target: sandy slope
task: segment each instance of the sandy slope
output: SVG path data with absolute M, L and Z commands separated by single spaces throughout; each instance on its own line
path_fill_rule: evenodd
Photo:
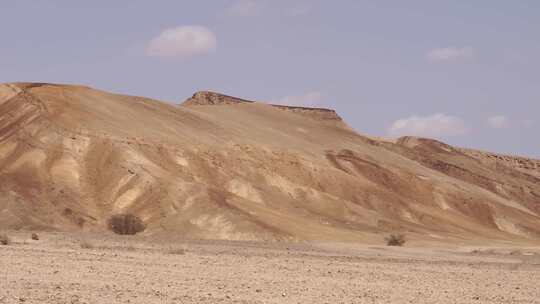
M 540 248 L 465 248 L 461 247 L 407 248 L 372 247 L 338 243 L 299 244 L 216 241 L 184 241 L 168 238 L 117 237 L 85 234 L 62 234 L 40 233 L 40 241 L 30 241 L 28 233 L 10 233 L 15 241 L 11 246 L 0 246 L 0 303 L 273 303 L 502 303 L 540 303 Z M 177 248 L 186 249 L 185 254 L 178 254 Z M 90 248 L 81 248 L 80 243 L 90 244 Z
M 308 240 L 380 242 L 381 236 L 393 231 L 405 232 L 413 240 L 478 243 L 505 240 L 517 243 L 537 243 L 540 238 L 540 183 L 538 161 L 517 158 L 506 161 L 492 161 L 490 155 L 455 148 L 433 140 L 406 137 L 393 142 L 356 134 L 333 110 L 270 106 L 209 92 L 197 93 L 183 105 L 177 106 L 145 98 L 113 94 L 81 86 L 18 83 L 0 85 L 0 228 L 56 229 L 66 231 L 103 231 L 110 216 L 117 213 L 132 213 L 143 219 L 148 226 L 146 235 L 166 231 L 186 237 L 237 240 Z

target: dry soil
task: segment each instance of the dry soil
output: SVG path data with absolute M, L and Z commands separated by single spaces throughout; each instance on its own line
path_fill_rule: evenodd
M 39 233 L 40 241 L 30 240 L 30 233 L 10 232 L 12 244 L 0 247 L 0 303 L 528 303 L 540 303 L 540 248 L 490 247 L 404 247 L 400 248 L 339 243 L 295 243 L 180 240 L 169 236 L 127 237 L 93 234 Z

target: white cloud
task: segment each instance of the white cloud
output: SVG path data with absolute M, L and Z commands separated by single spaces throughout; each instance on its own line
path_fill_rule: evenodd
M 463 120 L 457 117 L 448 115 L 442 113 L 438 113 L 427 116 L 418 116 L 414 115 L 407 118 L 396 120 L 389 128 L 387 133 L 391 136 L 402 136 L 406 135 L 417 136 L 434 137 L 455 136 L 467 133 L 467 128 Z
M 434 62 L 453 61 L 462 60 L 466 60 L 470 59 L 474 57 L 474 48 L 466 46 L 461 48 L 455 47 L 450 47 L 433 49 L 427 52 L 426 55 L 427 60 Z
M 250 16 L 256 16 L 260 14 L 264 7 L 264 3 L 260 1 L 256 0 L 240 0 L 235 2 L 227 8 L 228 15 L 245 17 Z
M 269 101 L 273 104 L 283 105 L 296 106 L 314 106 L 319 105 L 322 100 L 323 96 L 321 92 L 316 91 L 312 91 L 304 94 L 298 95 L 293 95 L 287 96 L 274 100 Z
M 166 29 L 158 36 L 151 40 L 147 49 L 148 56 L 164 57 L 188 58 L 196 55 L 205 54 L 214 51 L 217 46 L 217 39 L 213 32 L 206 28 L 201 26 L 182 26 L 178 27 Z
M 494 115 L 496 116 L 492 116 L 487 119 L 487 122 L 490 127 L 499 129 L 502 128 L 508 127 L 509 123 L 509 119 L 505 116 L 501 115 Z

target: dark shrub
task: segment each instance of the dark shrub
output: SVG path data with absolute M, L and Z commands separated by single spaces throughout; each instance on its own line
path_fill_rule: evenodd
M 402 246 L 405 244 L 406 240 L 404 235 L 402 234 L 391 234 L 391 235 L 385 238 L 385 240 L 387 244 L 387 246 Z
M 80 243 L 80 247 L 83 249 L 93 249 L 96 247 L 93 244 L 86 240 L 82 240 Z
M 0 234 L 0 244 L 3 245 L 9 245 L 11 244 L 11 240 L 7 234 Z
M 32 233 L 31 235 L 31 239 L 34 240 L 39 240 L 39 237 L 37 233 Z
M 174 255 L 184 255 L 186 252 L 187 251 L 183 248 L 172 248 L 174 249 L 169 249 L 168 253 Z
M 122 235 L 133 235 L 139 232 L 144 231 L 146 227 L 143 221 L 138 217 L 131 214 L 117 214 L 119 215 L 114 215 L 110 218 L 108 223 L 109 227 L 114 233 Z

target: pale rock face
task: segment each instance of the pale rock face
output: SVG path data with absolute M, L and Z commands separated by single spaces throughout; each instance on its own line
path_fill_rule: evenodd
M 80 86 L 20 83 L 0 86 L 0 229 L 46 227 L 70 231 L 76 230 L 105 231 L 110 215 L 129 212 L 142 219 L 147 226 L 145 233 L 169 232 L 193 238 L 252 240 L 314 240 L 380 242 L 382 235 L 392 232 L 406 232 L 410 239 L 440 241 L 486 240 L 499 239 L 520 242 L 537 242 L 540 238 L 540 161 L 456 148 L 431 139 L 404 137 L 394 141 L 360 135 L 351 130 L 333 110 L 268 105 L 210 92 L 199 92 L 179 106 L 145 98 L 119 95 Z

